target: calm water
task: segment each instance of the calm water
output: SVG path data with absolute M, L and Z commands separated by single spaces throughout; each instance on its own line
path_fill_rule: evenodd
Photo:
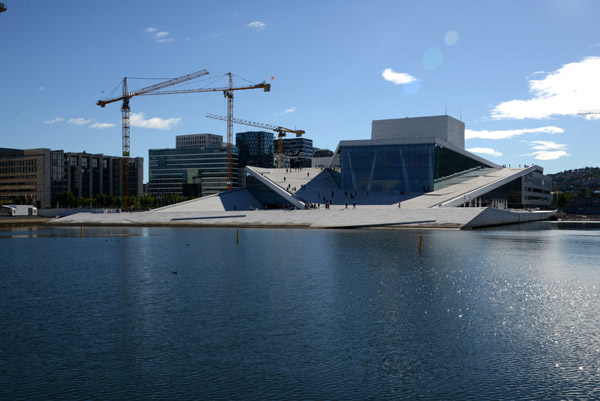
M 600 398 L 600 230 L 560 230 L 414 231 L 376 230 L 240 230 L 238 246 L 234 229 L 86 228 L 82 239 L 79 229 L 24 229 L 0 230 L 0 399 L 417 399 L 589 399 Z M 418 252 L 419 234 L 423 235 L 423 253 Z

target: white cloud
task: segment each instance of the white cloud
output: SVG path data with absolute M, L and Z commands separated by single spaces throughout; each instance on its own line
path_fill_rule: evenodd
M 265 29 L 266 28 L 266 24 L 262 22 L 259 21 L 255 21 L 248 24 L 247 27 L 251 28 L 257 31 L 261 31 Z
M 567 146 L 566 144 L 560 144 L 550 141 L 523 141 L 529 143 L 531 148 L 537 150 L 566 150 Z
M 55 119 L 51 120 L 44 121 L 44 124 L 55 124 L 55 123 L 64 121 L 64 119 L 57 116 Z
M 407 84 L 417 80 L 416 78 L 406 73 L 395 72 L 390 68 L 386 68 L 382 74 L 382 77 L 386 80 L 392 82 L 397 85 L 403 84 Z
M 68 123 L 76 125 L 85 125 L 91 122 L 93 120 L 87 120 L 83 118 L 79 117 L 81 118 L 72 118 L 67 121 Z
M 107 123 L 99 123 L 97 122 L 90 125 L 91 128 L 103 129 L 113 127 L 115 126 L 115 124 Z
M 528 143 L 530 148 L 537 151 L 526 154 L 526 156 L 533 157 L 538 160 L 553 160 L 557 159 L 561 157 L 570 156 L 566 151 L 568 145 L 564 144 L 560 144 L 550 141 L 523 141 Z
M 535 119 L 548 118 L 554 115 L 577 115 L 579 110 L 595 107 L 600 107 L 598 93 L 600 93 L 600 57 L 587 57 L 581 61 L 566 64 L 557 70 L 549 73 L 540 80 L 529 80 L 529 88 L 532 98 L 524 100 L 512 100 L 500 103 L 491 112 L 493 119 L 522 119 L 531 118 Z
M 465 130 L 465 139 L 472 139 L 476 138 L 497 140 L 502 139 L 506 139 L 510 138 L 527 133 L 545 133 L 556 134 L 563 133 L 564 129 L 558 127 L 552 126 L 543 127 L 528 129 L 498 130 L 494 131 L 483 130 L 479 131 L 469 130 Z
M 538 160 L 553 160 L 558 159 L 561 157 L 570 156 L 566 151 L 562 150 L 557 150 L 559 151 L 538 151 L 526 154 L 526 156 L 533 157 Z
M 484 154 L 496 157 L 499 157 L 503 155 L 502 153 L 495 150 L 491 148 L 470 148 L 465 150 L 474 153 Z
M 169 37 L 169 32 L 165 31 L 159 31 L 155 28 L 153 27 L 149 27 L 144 29 L 145 34 L 146 33 L 151 34 L 156 43 L 160 43 L 171 42 L 175 40 L 171 37 Z
M 296 108 L 295 105 L 294 107 L 291 107 L 286 109 L 281 113 L 279 114 L 284 114 L 291 113 L 295 112 Z
M 136 127 L 154 129 L 165 130 L 169 130 L 174 126 L 180 123 L 181 118 L 177 118 L 163 119 L 156 117 L 148 119 L 144 119 L 143 113 L 132 113 L 130 119 L 130 125 Z

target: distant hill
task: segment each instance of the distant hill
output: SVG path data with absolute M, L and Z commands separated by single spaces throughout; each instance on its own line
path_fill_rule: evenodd
M 554 174 L 547 174 L 553 179 L 553 191 L 569 192 L 578 195 L 584 195 L 588 192 L 592 192 L 600 190 L 600 168 L 588 167 L 578 169 L 568 170 Z

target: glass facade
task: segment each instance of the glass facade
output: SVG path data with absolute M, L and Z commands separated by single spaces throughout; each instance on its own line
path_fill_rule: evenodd
M 93 198 L 104 194 L 116 196 L 122 196 L 122 157 L 106 156 L 102 154 L 76 153 L 66 152 L 63 158 L 63 177 L 64 185 L 62 190 L 53 192 L 55 195 L 69 190 L 77 197 L 88 197 Z M 142 196 L 143 168 L 143 158 L 129 158 L 129 196 Z
M 313 155 L 313 144 L 312 140 L 307 138 L 298 137 L 296 138 L 287 138 L 282 140 L 282 150 L 284 155 L 289 156 L 290 160 L 290 167 L 294 168 L 303 167 L 311 167 Z M 276 150 L 279 145 L 279 139 L 273 141 Z
M 274 134 L 269 132 L 259 131 L 236 133 L 236 146 L 238 147 L 239 163 L 239 167 L 251 166 L 267 168 L 274 168 Z
M 247 175 L 246 180 L 246 188 L 258 202 L 262 204 L 265 209 L 280 209 L 283 207 L 289 207 L 290 203 L 254 177 L 250 175 Z
M 64 155 L 62 151 L 51 151 L 51 194 L 55 195 L 63 192 L 66 183 L 64 177 Z
M 227 152 L 225 148 L 187 148 L 182 149 L 149 149 L 149 176 L 148 191 L 152 196 L 159 197 L 168 194 L 175 194 L 184 195 L 183 184 L 186 184 L 186 193 L 202 191 L 200 196 L 205 196 L 222 192 L 227 190 Z M 233 188 L 239 188 L 238 158 L 237 148 L 233 148 Z M 194 186 L 188 188 L 187 183 Z
M 501 200 L 506 203 L 506 208 L 511 208 L 520 209 L 524 207 L 522 200 L 522 178 L 520 177 L 489 192 L 482 196 L 481 197 L 481 205 L 485 207 L 493 205 L 494 200 Z
M 450 182 L 454 184 L 460 182 L 462 173 L 470 172 L 464 179 L 473 179 L 473 173 L 489 171 L 490 167 L 473 159 L 436 144 L 388 144 L 384 145 L 341 146 L 339 150 L 339 165 L 341 176 L 341 189 L 406 193 L 413 192 L 427 192 L 438 189 Z

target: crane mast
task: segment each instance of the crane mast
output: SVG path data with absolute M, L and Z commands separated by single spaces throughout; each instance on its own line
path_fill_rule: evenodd
M 121 109 L 122 115 L 122 180 L 123 206 L 127 207 L 129 204 L 129 167 L 130 145 L 130 115 L 129 98 L 126 97 L 127 91 L 127 80 L 125 76 L 123 80 L 123 101 Z
M 227 190 L 231 190 L 233 183 L 233 156 L 232 151 L 233 143 L 232 145 L 233 137 L 233 85 L 232 76 L 231 72 L 228 73 L 229 79 L 229 90 L 224 91 L 224 95 L 227 99 Z
M 104 108 L 108 104 L 122 100 L 122 151 L 123 161 L 122 172 L 123 194 L 124 201 L 127 202 L 129 193 L 129 167 L 130 145 L 130 108 L 129 103 L 131 98 L 136 96 L 178 94 L 222 91 L 227 101 L 227 190 L 229 190 L 233 188 L 233 115 L 233 109 L 234 91 L 256 89 L 262 88 L 266 92 L 270 92 L 271 85 L 264 82 L 252 85 L 233 87 L 233 74 L 230 72 L 226 74 L 228 77 L 228 83 L 227 87 L 171 90 L 160 90 L 167 87 L 175 85 L 209 74 L 207 70 L 203 70 L 172 79 L 137 90 L 128 92 L 127 77 L 123 78 L 122 86 L 123 88 L 122 96 L 112 99 L 98 100 L 96 104 Z
M 222 91 L 227 102 L 227 117 L 222 118 L 222 120 L 227 122 L 227 142 L 226 146 L 227 152 L 227 190 L 231 190 L 233 186 L 233 123 L 236 119 L 233 118 L 234 98 L 234 91 L 243 90 L 262 89 L 266 92 L 270 92 L 271 85 L 264 82 L 258 84 L 245 86 L 233 86 L 233 74 L 231 72 L 224 74 L 228 76 L 228 86 L 224 87 L 175 90 L 155 91 L 144 93 L 144 95 L 155 95 L 178 94 L 190 93 L 211 92 Z
M 95 103 L 103 108 L 108 104 L 122 100 L 122 105 L 121 109 L 122 115 L 122 190 L 124 207 L 128 207 L 129 185 L 129 167 L 130 145 L 130 109 L 129 102 L 132 97 L 143 95 L 171 86 L 191 80 L 209 74 L 208 70 L 205 69 L 176 78 L 133 91 L 128 93 L 127 77 L 123 77 L 122 88 L 122 96 L 117 98 L 100 100 Z

